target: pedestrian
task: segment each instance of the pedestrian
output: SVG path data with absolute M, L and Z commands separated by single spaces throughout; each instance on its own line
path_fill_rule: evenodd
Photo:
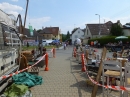
M 44 46 L 43 48 L 42 52 L 43 50 L 43 55 L 47 54 L 46 53 L 46 48 Z
M 64 43 L 64 50 L 66 50 L 66 43 Z
M 59 43 L 57 41 L 56 46 L 59 50 Z

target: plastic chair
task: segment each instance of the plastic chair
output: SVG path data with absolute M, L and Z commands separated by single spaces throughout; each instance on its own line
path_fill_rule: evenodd
M 106 60 L 108 61 L 103 61 L 103 67 L 102 76 L 103 84 L 104 86 L 104 77 L 106 77 L 107 81 L 106 85 L 107 83 L 107 85 L 111 85 L 110 82 L 112 82 L 108 79 L 111 77 L 116 79 L 117 77 L 120 81 L 120 86 L 124 85 L 121 83 L 123 83 L 123 79 L 124 75 L 122 72 L 122 66 L 121 62 L 113 60 L 108 60 L 110 61 Z M 109 89 L 107 87 L 106 91 L 107 89 L 107 93 L 105 93 L 104 88 L 103 86 L 103 96 L 104 97 L 105 97 L 104 94 L 105 94 L 108 96 L 106 97 L 111 96 L 116 96 L 114 95 L 113 95 L 109 93 Z M 122 91 L 120 91 L 120 97 L 122 97 Z

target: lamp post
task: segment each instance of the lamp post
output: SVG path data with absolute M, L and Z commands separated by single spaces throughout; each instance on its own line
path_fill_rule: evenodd
M 100 38 L 100 32 L 101 34 L 100 30 L 101 32 L 100 25 L 100 15 L 98 14 L 94 14 L 99 16 L 99 34 L 98 32 Z

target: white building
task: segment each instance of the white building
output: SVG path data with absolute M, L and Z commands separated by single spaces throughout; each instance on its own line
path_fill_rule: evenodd
M 71 36 L 72 42 L 73 45 L 74 43 L 74 42 L 77 38 L 84 39 L 84 37 L 85 29 L 75 28 L 72 32 Z

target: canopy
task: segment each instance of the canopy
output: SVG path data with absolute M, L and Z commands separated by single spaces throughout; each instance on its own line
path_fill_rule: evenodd
M 128 37 L 124 36 L 119 36 L 114 39 L 128 39 Z

